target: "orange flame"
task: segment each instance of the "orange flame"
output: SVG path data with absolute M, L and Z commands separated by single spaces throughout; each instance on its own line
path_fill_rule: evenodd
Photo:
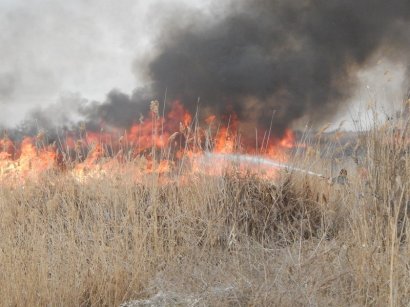
M 73 133 L 67 135 L 59 148 L 45 144 L 43 134 L 35 138 L 25 137 L 18 147 L 7 137 L 0 140 L 0 180 L 12 178 L 22 179 L 31 178 L 50 170 L 70 172 L 80 180 L 85 180 L 89 177 L 113 174 L 117 170 L 121 169 L 133 172 L 137 181 L 147 173 L 171 174 L 177 169 L 183 169 L 192 172 L 204 172 L 212 174 L 214 169 L 220 169 L 221 163 L 215 160 L 213 164 L 205 170 L 203 164 L 199 163 L 205 152 L 228 154 L 237 152 L 262 155 L 282 161 L 286 161 L 288 150 L 295 146 L 295 135 L 291 130 L 287 130 L 282 138 L 278 139 L 265 137 L 271 133 L 266 133 L 263 140 L 258 142 L 262 148 L 253 148 L 251 140 L 244 139 L 239 130 L 240 122 L 236 114 L 231 114 L 227 120 L 220 122 L 214 114 L 209 116 L 203 121 L 208 125 L 206 129 L 199 128 L 199 123 L 193 124 L 193 117 L 179 101 L 174 101 L 169 111 L 162 117 L 156 109 L 147 119 L 142 118 L 125 131 L 111 128 L 107 131 L 94 132 L 82 130 L 79 136 L 75 137 Z

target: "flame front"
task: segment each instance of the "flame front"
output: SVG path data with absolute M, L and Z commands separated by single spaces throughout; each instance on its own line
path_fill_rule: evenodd
M 194 173 L 201 172 L 209 174 L 218 174 L 226 163 L 217 157 L 210 163 L 204 163 L 204 156 L 211 153 L 220 155 L 236 153 L 261 156 L 286 163 L 289 150 L 295 146 L 295 136 L 291 130 L 287 130 L 282 138 L 273 138 L 271 131 L 263 131 L 262 137 L 246 138 L 240 133 L 240 122 L 235 114 L 231 114 L 227 120 L 219 122 L 215 115 L 208 116 L 204 121 L 204 128 L 200 127 L 199 122 L 193 121 L 193 117 L 179 101 L 174 101 L 169 111 L 163 116 L 159 115 L 158 102 L 151 103 L 151 111 L 147 118 L 141 117 L 126 132 L 112 127 L 97 133 L 88 131 L 81 125 L 78 131 L 68 133 L 49 146 L 44 133 L 40 133 L 35 137 L 25 137 L 18 146 L 6 135 L 0 141 L 0 179 L 4 182 L 24 181 L 28 178 L 37 178 L 42 174 L 49 172 L 68 172 L 81 181 L 98 176 L 115 174 L 125 168 L 133 173 L 135 180 L 139 180 L 144 174 L 157 173 L 166 177 L 176 172 L 180 174 L 182 169 L 186 172 Z M 270 169 L 269 174 L 275 173 Z

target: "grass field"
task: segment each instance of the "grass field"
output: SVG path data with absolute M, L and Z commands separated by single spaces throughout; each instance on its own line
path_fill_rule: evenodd
M 358 156 L 344 158 L 353 161 L 348 169 L 349 184 L 332 183 L 326 179 L 296 172 L 280 172 L 275 181 L 261 178 L 257 173 L 236 171 L 234 165 L 218 176 L 197 173 L 187 175 L 189 180 L 161 182 L 160 174 L 148 173 L 136 184 L 125 172 L 117 176 L 102 176 L 82 183 L 68 173 L 48 172 L 36 180 L 27 180 L 24 184 L 14 185 L 3 184 L 0 188 L 0 291 L 1 305 L 8 306 L 50 305 L 55 306 L 113 306 L 128 302 L 129 306 L 170 305 L 191 306 L 299 306 L 353 306 L 357 305 L 392 306 L 406 305 L 410 296 L 410 245 L 407 239 L 410 234 L 408 223 L 410 172 L 408 125 L 401 119 L 375 124 L 355 141 Z M 326 146 L 311 146 L 291 159 L 296 165 L 329 174 L 328 157 L 341 150 L 335 142 Z

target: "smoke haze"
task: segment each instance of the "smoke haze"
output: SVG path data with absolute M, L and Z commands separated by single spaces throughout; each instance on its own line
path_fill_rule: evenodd
M 2 41 L 8 43 L 0 52 L 7 55 L 13 52 L 6 48 L 16 48 L 18 58 L 0 70 L 0 98 L 4 109 L 14 107 L 22 96 L 39 92 L 49 93 L 50 99 L 60 100 L 55 107 L 44 107 L 48 102 L 39 102 L 40 107 L 30 113 L 32 118 L 41 119 L 45 126 L 84 120 L 95 130 L 101 123 L 124 128 L 135 122 L 138 114 L 146 112 L 150 99 L 162 99 L 166 91 L 168 101 L 179 99 L 190 111 L 195 111 L 199 96 L 202 115 L 214 114 L 223 115 L 235 112 L 243 123 L 268 128 L 274 111 L 273 131 L 278 135 L 302 117 L 317 122 L 331 119 L 354 95 L 357 88 L 359 72 L 373 66 L 381 58 L 406 67 L 409 63 L 410 36 L 408 31 L 410 20 L 410 2 L 403 0 L 384 1 L 380 0 L 270 0 L 211 2 L 195 6 L 182 2 L 175 3 L 155 2 L 149 6 L 133 5 L 131 0 L 119 5 L 106 0 L 81 2 L 67 6 L 59 2 L 48 2 L 43 16 L 40 12 L 45 6 L 37 3 L 38 7 L 30 14 L 23 4 L 8 13 L 8 26 L 13 28 L 13 33 L 3 34 Z M 75 87 L 83 82 L 79 74 L 74 81 L 63 76 L 73 74 L 76 70 L 87 71 L 89 78 L 85 80 L 92 92 L 109 92 L 103 103 L 82 98 L 90 96 L 86 93 L 61 100 L 55 89 L 69 84 L 69 91 L 75 91 Z M 105 41 L 111 50 L 97 50 L 94 42 Z M 49 61 L 57 63 L 54 70 L 47 70 L 40 64 Z M 132 94 L 127 94 L 119 89 L 118 83 L 127 84 L 124 89 Z M 145 18 L 134 19 L 137 8 Z M 106 70 L 97 70 L 99 63 L 104 63 Z M 47 120 L 48 113 L 61 120 Z M 121 63 L 121 55 L 126 59 L 133 59 L 133 65 L 125 60 Z M 99 86 L 99 77 L 104 76 L 104 86 Z M 128 71 L 134 71 L 134 78 L 122 72 Z M 128 82 L 119 79 L 119 75 L 128 77 Z M 42 53 L 37 53 L 33 46 L 39 46 Z M 71 35 L 60 36 L 58 30 Z M 51 44 L 46 49 L 40 47 L 44 44 Z M 146 38 L 137 40 L 144 32 Z M 38 36 L 31 28 L 43 34 Z M 55 56 L 67 52 L 65 57 Z M 116 54 L 116 58 L 109 58 L 112 53 Z M 63 109 L 64 116 L 57 115 Z M 69 24 L 58 22 L 59 18 Z
M 201 97 L 202 104 L 218 115 L 227 110 L 234 110 L 242 120 L 268 125 L 271 118 L 272 110 L 276 110 L 273 130 L 280 133 L 293 122 L 304 115 L 314 120 L 329 118 L 354 94 L 358 71 L 373 63 L 377 54 L 408 65 L 410 2 L 403 0 L 390 1 L 374 0 L 363 1 L 329 0 L 304 1 L 300 0 L 259 0 L 234 2 L 228 15 L 214 23 L 205 21 L 198 26 L 167 30 L 159 44 L 159 54 L 149 65 L 148 76 L 154 83 L 154 92 L 158 93 L 168 88 L 169 98 L 178 98 L 193 106 L 197 96 Z

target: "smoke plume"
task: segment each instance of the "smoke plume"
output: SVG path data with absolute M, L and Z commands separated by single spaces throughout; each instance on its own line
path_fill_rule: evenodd
M 294 121 L 305 115 L 314 120 L 330 118 L 352 94 L 355 88 L 357 70 L 372 64 L 378 56 L 387 57 L 407 65 L 410 39 L 408 32 L 410 24 L 410 2 L 406 0 L 257 0 L 253 1 L 233 1 L 227 16 L 214 22 L 210 20 L 197 20 L 191 27 L 180 28 L 167 24 L 158 42 L 158 55 L 147 65 L 147 77 L 153 84 L 153 92 L 159 95 L 167 89 L 168 99 L 181 99 L 185 105 L 194 109 L 198 96 L 205 110 L 218 114 L 235 111 L 241 120 L 268 127 L 274 109 L 276 111 L 273 123 L 274 132 L 280 134 Z
M 177 7 L 168 10 L 163 6 L 157 7 L 152 26 L 158 27 L 154 51 L 147 59 L 136 59 L 134 70 L 140 74 L 144 72 L 146 86 L 138 88 L 130 95 L 114 90 L 109 93 L 104 103 L 70 103 L 71 109 L 75 108 L 78 115 L 87 122 L 89 128 L 98 129 L 101 124 L 126 128 L 148 109 L 149 100 L 162 99 L 166 93 L 168 103 L 178 98 L 190 111 L 195 111 L 200 96 L 200 115 L 206 116 L 210 113 L 221 116 L 235 112 L 242 123 L 256 127 L 269 128 L 273 114 L 272 131 L 279 136 L 295 121 L 305 116 L 313 122 L 330 119 L 353 94 L 356 87 L 358 71 L 371 66 L 384 57 L 404 65 L 409 65 L 410 37 L 410 0 L 256 0 L 252 1 L 237 0 L 227 2 L 211 15 L 192 9 Z M 14 80 L 6 75 L 0 75 L 0 96 L 6 96 L 13 92 Z M 51 113 L 54 120 L 59 110 L 68 110 L 57 107 Z M 31 114 L 37 115 L 45 113 L 39 110 Z M 68 120 L 64 117 L 59 122 Z

